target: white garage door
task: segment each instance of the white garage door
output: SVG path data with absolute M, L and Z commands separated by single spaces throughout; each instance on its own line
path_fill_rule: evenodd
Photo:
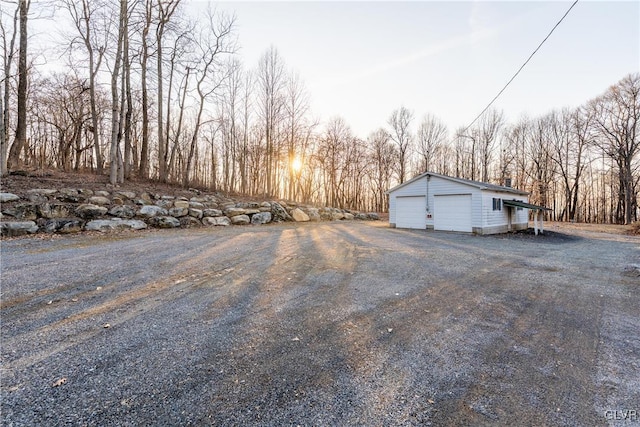
M 434 201 L 434 230 L 450 231 L 472 232 L 471 217 L 471 195 L 436 195 Z
M 426 199 L 423 195 L 418 197 L 398 197 L 396 200 L 396 227 L 399 228 L 426 229 Z

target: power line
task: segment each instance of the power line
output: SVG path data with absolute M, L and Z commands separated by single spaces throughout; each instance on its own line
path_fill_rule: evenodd
M 547 35 L 522 65 L 517 71 L 499 92 L 482 111 L 481 113 L 477 115 L 471 123 L 464 129 L 463 134 L 484 114 L 497 99 L 506 89 L 509 85 L 518 75 L 527 64 L 547 40 L 569 13 L 579 0 L 575 0 L 558 22 L 555 25 Z

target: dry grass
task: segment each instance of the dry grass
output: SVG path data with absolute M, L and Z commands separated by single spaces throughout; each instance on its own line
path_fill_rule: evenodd
M 606 224 L 578 223 L 564 222 L 544 222 L 545 230 L 548 229 L 554 231 L 571 230 L 592 232 L 599 233 L 604 233 L 624 235 L 629 234 L 640 234 L 640 224 L 636 223 L 632 225 Z M 635 232 L 633 231 L 635 225 Z

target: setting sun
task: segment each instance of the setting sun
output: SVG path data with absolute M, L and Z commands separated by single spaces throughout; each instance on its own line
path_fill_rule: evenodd
M 294 172 L 297 172 L 301 170 L 302 168 L 302 162 L 300 158 L 299 157 L 295 157 L 292 161 L 291 163 L 291 167 Z

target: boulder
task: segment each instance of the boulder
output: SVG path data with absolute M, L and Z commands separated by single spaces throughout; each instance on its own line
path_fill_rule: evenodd
M 27 194 L 31 194 L 43 196 L 51 196 L 57 193 L 58 191 L 54 189 L 29 189 L 31 190 L 27 190 Z
M 95 196 L 106 197 L 110 197 L 110 193 L 109 192 L 104 190 L 99 190 L 101 191 L 95 191 Z
M 253 215 L 252 214 L 251 220 L 251 224 L 266 224 L 270 222 L 271 222 L 272 216 L 270 212 L 261 212 Z
M 180 224 L 182 228 L 186 228 L 201 227 L 202 223 L 196 218 L 192 216 L 184 216 L 179 219 Z
M 259 204 L 255 202 L 239 202 L 241 203 L 236 203 L 235 207 L 236 207 L 249 210 L 250 209 L 256 209 L 256 211 L 259 207 Z
M 133 218 L 136 214 L 135 210 L 132 206 L 124 205 L 119 205 L 113 207 L 108 211 L 109 215 L 121 218 Z
M 112 200 L 112 204 L 117 205 L 124 205 L 124 200 L 121 196 L 115 195 Z
M 202 219 L 202 223 L 206 226 L 227 226 L 231 225 L 231 221 L 228 217 L 224 216 L 219 216 L 215 217 L 205 217 Z
M 306 222 L 310 221 L 310 217 L 303 211 L 299 208 L 294 208 L 291 212 L 291 217 L 297 222 Z
M 250 223 L 251 221 L 249 216 L 247 215 L 241 214 L 243 215 L 236 215 L 230 218 L 233 225 L 245 225 Z
M 72 211 L 69 205 L 58 203 L 44 203 L 37 205 L 38 216 L 49 219 L 58 218 L 66 218 L 70 216 Z
M 61 201 L 71 203 L 77 203 L 84 200 L 84 196 L 81 195 L 79 189 L 67 188 L 63 188 L 59 190 L 59 194 L 55 197 Z
M 331 215 L 331 220 L 340 220 L 344 219 L 344 215 L 341 211 L 337 210 L 334 210 Z
M 242 208 L 233 207 L 229 207 L 224 210 L 224 214 L 229 217 L 232 218 L 236 216 L 246 215 L 246 210 Z
M 176 228 L 180 227 L 180 221 L 176 218 L 172 216 L 156 216 L 149 219 L 149 223 L 153 226 L 159 228 Z
M 78 191 L 80 195 L 84 196 L 85 197 L 89 197 L 94 195 L 94 193 L 92 190 L 88 189 L 79 189 Z M 107 195 L 108 197 L 108 194 Z
M 11 216 L 17 219 L 22 220 L 34 221 L 38 218 L 37 211 L 37 205 L 30 203 L 19 203 L 2 210 L 4 214 Z
M 170 208 L 168 212 L 170 216 L 176 217 L 177 218 L 187 216 L 189 212 L 189 209 L 185 207 L 172 207 L 174 208 Z
M 88 222 L 85 227 L 85 230 L 90 231 L 106 231 L 120 229 L 131 229 L 138 230 L 147 228 L 147 224 L 140 220 L 125 220 L 118 218 L 112 218 L 114 219 L 98 220 L 93 220 Z
M 33 203 L 43 203 L 48 201 L 49 200 L 48 197 L 42 195 L 34 194 L 28 194 L 27 197 L 28 200 Z
M 166 215 L 168 214 L 167 210 L 159 206 L 155 205 L 143 205 L 138 211 L 137 215 L 144 218 L 153 218 L 153 217 Z
M 372 212 L 368 213 L 367 212 L 367 217 L 371 220 L 380 220 L 380 215 L 379 217 L 378 213 Z
M 112 202 L 107 197 L 101 196 L 96 196 L 93 196 L 88 199 L 88 203 L 96 205 L 108 205 Z
M 221 210 L 217 209 L 204 209 L 203 212 L 203 216 L 206 217 L 218 217 L 223 216 L 223 212 Z
M 38 227 L 35 222 L 31 221 L 22 221 L 18 222 L 4 222 L 0 223 L 0 235 L 12 237 L 17 236 L 28 234 L 32 234 L 38 231 Z
M 189 203 L 188 201 L 180 200 L 176 200 L 173 204 L 174 207 L 177 208 L 184 209 L 188 209 L 189 207 Z
M 332 220 L 332 210 L 329 208 L 325 208 L 327 207 L 320 209 L 319 211 L 321 219 L 322 220 L 328 221 Z
M 188 215 L 195 218 L 199 219 L 203 218 L 204 215 L 202 209 L 190 208 L 188 210 Z
M 160 199 L 155 201 L 155 205 L 163 208 L 167 208 L 167 209 L 173 206 L 173 200 L 164 199 Z
M 345 212 L 343 215 L 343 220 L 352 220 L 354 219 L 354 215 L 351 213 Z
M 145 192 L 140 195 L 140 199 L 143 203 L 141 204 L 152 204 L 153 202 L 153 201 L 151 197 L 148 193 Z
M 358 220 L 367 220 L 369 219 L 367 215 L 368 214 L 362 213 L 358 213 L 355 215 L 355 219 Z
M 189 203 L 188 207 L 195 209 L 199 209 L 201 210 L 205 208 L 205 206 L 202 202 L 194 201 L 193 202 L 193 198 Z
M 291 216 L 287 212 L 282 205 L 276 202 L 272 202 L 271 205 L 272 222 L 292 221 L 293 220 Z
M 10 193 L 0 193 L 0 203 L 15 201 L 20 199 L 20 197 L 14 194 Z
M 117 194 L 118 195 L 126 199 L 131 200 L 132 200 L 136 198 L 136 194 L 134 192 L 126 191 L 118 191 Z
M 308 208 L 307 210 L 307 214 L 309 217 L 310 221 L 316 221 L 314 222 L 321 221 L 321 217 L 318 209 L 316 208 Z
M 108 209 L 105 207 L 92 204 L 80 204 L 76 209 L 76 214 L 80 217 L 84 219 L 90 219 L 105 215 L 107 214 Z
M 54 218 L 46 221 L 44 227 L 44 231 L 50 233 L 58 232 L 59 233 L 66 234 L 80 232 L 83 230 L 85 223 L 84 221 L 76 218 Z

